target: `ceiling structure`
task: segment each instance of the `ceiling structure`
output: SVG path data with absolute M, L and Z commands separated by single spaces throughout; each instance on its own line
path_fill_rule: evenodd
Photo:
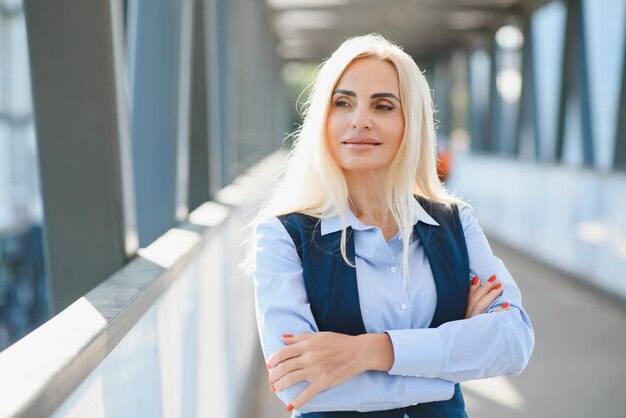
M 401 46 L 417 60 L 427 59 L 453 48 L 476 47 L 487 47 L 496 30 L 507 23 L 522 26 L 529 15 L 537 8 L 551 0 L 266 0 L 270 10 L 270 14 L 278 41 L 278 54 L 288 61 L 318 62 L 327 57 L 348 37 L 374 32 L 379 33 Z

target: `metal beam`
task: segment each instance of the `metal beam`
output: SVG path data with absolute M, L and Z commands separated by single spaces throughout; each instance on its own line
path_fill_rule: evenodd
M 123 31 L 121 6 L 118 0 L 83 1 L 79 0 L 26 0 L 24 4 L 30 57 L 33 97 L 45 224 L 45 244 L 47 268 L 51 283 L 52 304 L 55 313 L 63 309 L 123 266 L 131 255 L 137 251 L 127 100 L 123 77 Z
M 191 66 L 191 40 L 193 3 L 189 0 L 130 0 L 128 18 L 128 55 L 131 98 L 134 165 L 140 246 L 144 247 L 162 234 L 176 222 L 184 219 L 188 211 L 187 203 L 189 151 L 189 114 Z

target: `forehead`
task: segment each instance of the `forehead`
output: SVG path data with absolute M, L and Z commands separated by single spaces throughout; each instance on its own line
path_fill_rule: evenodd
M 397 72 L 395 67 L 392 63 L 388 61 L 370 58 L 358 59 L 349 64 L 344 71 L 337 84 L 337 88 L 349 89 L 354 91 L 361 90 L 365 90 L 375 92 L 384 92 L 399 93 L 399 85 Z

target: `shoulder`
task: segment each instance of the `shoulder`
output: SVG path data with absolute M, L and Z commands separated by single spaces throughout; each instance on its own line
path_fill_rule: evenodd
M 444 221 L 449 219 L 454 216 L 454 215 L 457 210 L 457 205 L 452 203 L 439 202 L 416 194 L 415 197 L 418 202 L 423 209 L 432 217 L 437 221 L 441 220 Z

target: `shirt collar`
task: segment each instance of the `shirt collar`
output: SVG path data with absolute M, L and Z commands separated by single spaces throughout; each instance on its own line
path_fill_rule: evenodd
M 338 214 L 331 217 L 321 219 L 321 236 L 331 233 L 336 232 L 341 230 L 343 225 L 340 217 Z M 412 199 L 415 213 L 413 221 L 414 226 L 418 221 L 435 226 L 440 226 L 426 211 L 419 203 L 416 199 Z M 346 219 L 346 226 L 350 226 L 355 230 L 364 230 L 372 228 L 372 226 L 366 225 L 362 222 L 349 210 Z

